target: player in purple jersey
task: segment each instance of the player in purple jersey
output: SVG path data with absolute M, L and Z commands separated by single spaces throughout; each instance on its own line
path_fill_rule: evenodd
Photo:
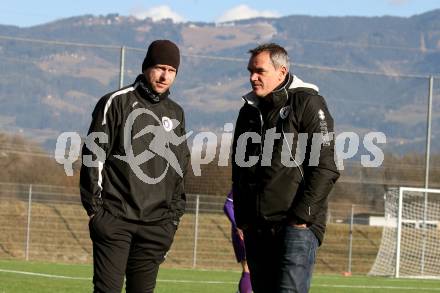
M 230 221 L 231 223 L 231 234 L 232 242 L 237 262 L 241 263 L 243 269 L 239 284 L 239 289 L 238 293 L 251 293 L 252 291 L 249 270 L 246 259 L 245 246 L 243 237 L 243 233 L 236 225 L 234 214 L 233 195 L 232 191 L 230 191 L 227 196 L 224 206 L 224 212 Z

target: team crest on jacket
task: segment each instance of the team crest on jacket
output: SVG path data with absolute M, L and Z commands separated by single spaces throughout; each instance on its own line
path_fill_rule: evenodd
M 173 124 L 171 119 L 165 116 L 163 117 L 162 118 L 162 124 L 164 128 L 167 132 L 171 131 L 173 128 Z
M 325 114 L 323 110 L 321 108 L 318 112 L 318 116 L 320 120 L 325 120 Z
M 290 107 L 288 106 L 284 106 L 286 107 L 281 108 L 280 113 L 280 118 L 284 120 L 285 119 L 287 118 L 290 112 Z

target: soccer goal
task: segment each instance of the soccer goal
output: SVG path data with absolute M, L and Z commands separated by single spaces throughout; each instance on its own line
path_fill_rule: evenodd
M 385 195 L 385 208 L 384 227 L 382 235 L 382 239 L 377 256 L 369 275 L 382 276 L 406 277 L 421 278 L 440 278 L 440 189 L 431 189 L 404 187 L 389 189 Z

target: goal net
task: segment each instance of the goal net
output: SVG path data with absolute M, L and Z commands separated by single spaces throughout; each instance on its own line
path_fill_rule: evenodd
M 385 196 L 385 211 L 381 244 L 375 261 L 368 275 L 383 276 L 406 277 L 423 278 L 440 278 L 440 190 L 419 188 L 400 187 L 388 190 Z

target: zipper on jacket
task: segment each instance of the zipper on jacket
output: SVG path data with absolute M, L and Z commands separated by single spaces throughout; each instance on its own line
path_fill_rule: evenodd
M 260 146 L 259 163 L 260 165 L 263 156 L 264 140 L 264 132 L 263 134 L 264 126 L 264 122 L 263 117 L 261 111 L 256 105 L 247 103 L 250 105 L 255 108 L 258 112 L 260 119 L 260 129 L 261 141 Z M 258 194 L 257 197 L 257 217 L 261 218 L 261 198 Z
M 293 156 L 293 154 L 292 150 L 289 145 L 289 144 L 285 135 L 284 128 L 284 126 L 282 122 L 281 125 L 282 135 L 287 146 L 289 151 L 289 154 L 291 158 L 292 159 L 299 170 L 300 172 L 300 174 L 303 180 L 302 180 L 304 183 L 305 179 L 305 178 L 302 170 L 300 166 Z M 286 95 L 286 99 L 288 102 L 288 91 L 284 88 Z M 294 109 L 290 110 L 293 111 L 293 110 Z
M 264 122 L 262 114 L 260 109 L 258 107 L 257 109 L 259 113 L 261 125 L 260 127 L 261 137 L 260 157 L 260 165 L 263 157 L 264 141 L 265 136 L 264 129 Z
M 264 122 L 262 114 L 260 109 L 256 106 L 252 104 L 248 103 L 250 105 L 255 108 L 258 112 L 260 119 L 260 127 L 261 143 L 259 158 L 260 156 L 260 162 L 261 162 L 263 154 L 264 142 L 264 138 L 265 136 L 263 131 L 264 129 Z
M 261 135 L 260 152 L 260 156 L 259 163 L 261 166 L 262 157 L 263 159 L 264 140 L 265 136 L 264 131 L 264 122 L 263 117 L 261 111 L 258 107 L 255 108 L 258 110 L 260 118 L 260 129 Z M 260 217 L 261 217 L 261 197 L 262 196 L 258 195 L 257 202 L 257 216 Z

